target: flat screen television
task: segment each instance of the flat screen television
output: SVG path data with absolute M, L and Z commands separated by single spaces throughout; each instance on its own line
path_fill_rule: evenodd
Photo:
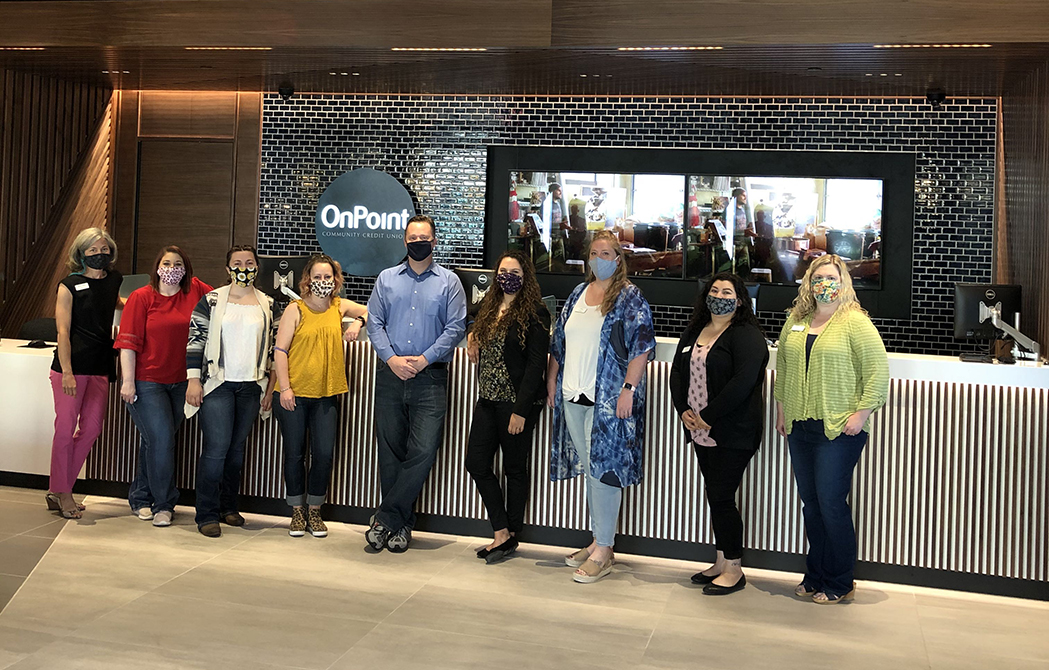
M 795 152 L 519 147 L 491 146 L 489 152 L 485 258 L 489 264 L 506 248 L 520 249 L 532 258 L 543 290 L 563 298 L 585 276 L 588 244 L 597 231 L 611 231 L 622 246 L 631 278 L 653 304 L 692 305 L 696 282 L 719 272 L 733 272 L 749 283 L 762 283 L 762 306 L 776 310 L 788 307 L 809 264 L 818 257 L 831 252 L 843 258 L 865 308 L 877 317 L 909 318 L 914 194 L 914 154 L 843 152 Z

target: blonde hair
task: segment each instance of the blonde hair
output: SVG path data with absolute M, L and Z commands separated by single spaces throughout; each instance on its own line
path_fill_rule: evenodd
M 841 277 L 841 289 L 839 295 L 839 310 L 857 310 L 866 314 L 858 301 L 847 266 L 839 256 L 832 254 L 826 254 L 815 259 L 808 268 L 799 287 L 798 295 L 793 302 L 788 315 L 795 321 L 801 321 L 815 312 L 816 308 L 816 302 L 811 290 L 811 279 L 816 270 L 826 265 L 833 265 L 838 271 Z
M 321 264 L 329 264 L 333 272 L 334 288 L 328 299 L 338 297 L 343 283 L 342 269 L 340 264 L 331 257 L 325 254 L 314 254 L 308 260 L 302 272 L 298 286 L 300 294 L 304 299 L 309 292 L 311 280 L 312 272 L 315 266 Z
M 94 227 L 82 230 L 73 241 L 69 249 L 66 264 L 71 273 L 79 273 L 85 270 L 84 260 L 86 250 L 90 248 L 95 241 L 101 239 L 109 246 L 112 257 L 111 262 L 107 269 L 112 268 L 117 258 L 117 246 L 111 235 L 102 228 Z
M 615 234 L 606 230 L 596 232 L 590 242 L 586 255 L 589 260 L 590 250 L 595 242 L 602 240 L 609 242 L 619 260 L 601 305 L 601 315 L 606 315 L 612 310 L 620 292 L 629 283 L 627 279 L 627 263 L 619 241 Z M 586 277 L 588 282 L 593 282 L 596 278 L 589 266 L 588 260 Z

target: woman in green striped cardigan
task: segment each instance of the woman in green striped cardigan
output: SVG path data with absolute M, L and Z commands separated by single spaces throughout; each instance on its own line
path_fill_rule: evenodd
M 856 536 L 848 501 L 853 471 L 868 437 L 871 414 L 885 403 L 888 392 L 888 360 L 880 335 L 857 300 L 845 263 L 837 255 L 825 255 L 811 263 L 780 336 L 776 362 L 775 396 L 777 407 L 777 431 L 787 438 L 798 491 L 801 498 L 809 550 L 805 576 L 794 592 L 800 597 L 810 597 L 818 604 L 828 604 L 850 599 L 854 593 L 853 571 L 856 559 Z

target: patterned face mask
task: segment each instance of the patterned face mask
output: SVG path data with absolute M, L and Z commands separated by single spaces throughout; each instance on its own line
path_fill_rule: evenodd
M 158 267 L 158 276 L 163 283 L 167 285 L 178 285 L 186 275 L 186 269 L 182 266 L 172 267 L 166 266 Z
M 816 301 L 825 304 L 833 302 L 839 297 L 841 289 L 841 281 L 836 279 L 828 278 L 813 280 L 810 285 L 813 296 Z
M 257 275 L 258 270 L 254 267 L 250 268 L 243 267 L 239 268 L 228 267 L 228 271 L 233 283 L 240 287 L 247 287 L 252 285 Z
M 102 270 L 108 267 L 112 261 L 113 255 L 110 253 L 101 253 L 94 255 L 84 257 L 84 265 L 89 268 L 97 270 Z
M 335 285 L 334 279 L 330 279 L 328 280 L 311 280 L 310 285 L 311 292 L 318 298 L 327 298 L 333 292 Z
M 737 298 L 726 298 L 718 297 L 708 294 L 706 298 L 706 305 L 711 314 L 719 316 L 726 315 L 734 312 L 737 306 Z
M 509 272 L 496 274 L 496 280 L 502 290 L 505 294 L 515 294 L 523 287 L 523 277 Z

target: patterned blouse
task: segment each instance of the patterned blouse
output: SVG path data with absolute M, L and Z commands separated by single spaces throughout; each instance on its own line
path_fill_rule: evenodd
M 480 350 L 479 371 L 479 397 L 485 400 L 499 402 L 516 402 L 516 393 L 505 364 L 504 355 L 504 345 L 507 332 L 507 328 L 497 328 L 485 346 Z
M 690 361 L 690 371 L 688 395 L 688 403 L 694 414 L 698 415 L 707 405 L 709 400 L 707 385 L 706 360 L 713 342 L 700 346 L 694 344 Z M 716 442 L 710 437 L 709 429 L 690 430 L 692 441 L 699 446 L 710 447 L 716 446 Z

